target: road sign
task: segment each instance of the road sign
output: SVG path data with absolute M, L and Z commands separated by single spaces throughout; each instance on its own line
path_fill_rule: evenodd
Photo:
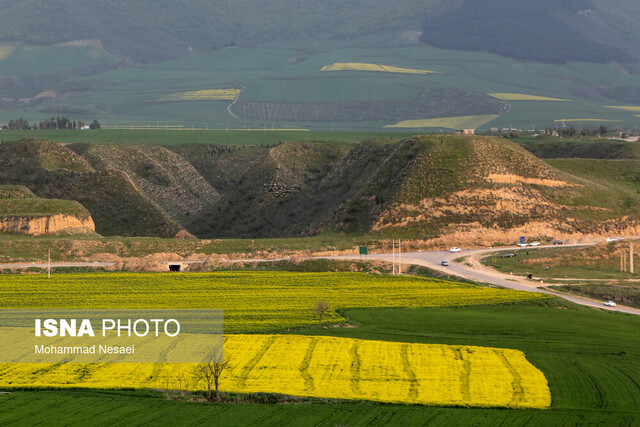
M 520 244 L 525 244 L 526 242 L 526 237 L 524 236 L 520 236 L 519 241 Z
M 359 254 L 362 255 L 368 255 L 368 247 L 364 246 L 360 246 L 359 249 Z

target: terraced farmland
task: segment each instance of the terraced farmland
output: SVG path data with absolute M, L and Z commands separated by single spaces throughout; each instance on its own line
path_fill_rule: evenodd
M 494 114 L 498 115 L 508 111 L 509 105 L 505 102 L 481 93 L 455 89 L 429 89 L 422 92 L 414 98 L 405 101 L 387 100 L 343 102 L 262 102 L 240 101 L 233 105 L 232 109 L 234 113 L 246 119 L 273 121 L 314 121 L 325 122 L 336 121 L 340 122 L 353 121 L 394 121 L 468 115 L 481 115 Z

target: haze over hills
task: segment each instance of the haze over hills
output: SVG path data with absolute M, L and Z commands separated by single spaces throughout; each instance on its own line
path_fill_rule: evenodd
M 421 18 L 428 13 L 447 8 L 441 0 L 403 0 L 391 3 L 379 0 L 369 1 L 360 0 L 344 2 L 338 0 L 318 1 L 304 0 L 292 4 L 284 0 L 227 0 L 217 1 L 195 0 L 176 2 L 161 2 L 146 0 L 51 0 L 1 0 L 0 7 L 3 11 L 0 21 L 0 40 L 25 42 L 30 44 L 47 45 L 79 39 L 99 39 L 110 53 L 123 56 L 135 62 L 150 62 L 185 56 L 193 51 L 202 52 L 228 46 L 269 43 L 273 41 L 306 38 L 348 37 L 360 34 L 392 28 L 419 28 Z
M 636 25 L 640 12 L 636 3 L 623 0 L 572 0 L 567 2 L 507 0 L 401 0 L 391 3 L 379 0 L 347 2 L 303 0 L 294 4 L 280 0 L 153 2 L 146 0 L 121 1 L 53 0 L 0 0 L 0 125 L 22 116 L 32 122 L 63 115 L 88 122 L 96 118 L 110 126 L 172 126 L 227 129 L 259 128 L 420 129 L 495 128 L 596 127 L 603 124 L 624 129 L 640 128 L 640 43 L 640 31 Z
M 429 15 L 423 25 L 422 41 L 438 47 L 471 51 L 486 51 L 526 61 L 536 61 L 550 63 L 564 63 L 568 61 L 597 62 L 618 62 L 630 64 L 638 62 L 640 52 L 634 42 L 634 33 L 627 32 L 624 23 L 612 17 L 626 8 L 624 2 L 600 2 L 589 0 L 566 0 L 559 2 L 552 0 L 466 0 L 460 8 L 450 9 L 440 15 Z

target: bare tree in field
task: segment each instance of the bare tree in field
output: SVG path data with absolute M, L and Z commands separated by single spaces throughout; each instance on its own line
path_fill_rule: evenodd
M 204 382 L 207 390 L 207 399 L 211 401 L 213 400 L 213 393 L 215 389 L 215 399 L 219 398 L 219 380 L 224 370 L 228 367 L 229 361 L 228 359 L 224 359 L 222 352 L 216 349 L 212 349 L 206 356 L 205 362 L 198 364 L 195 369 L 195 376 L 198 382 Z
M 320 327 L 321 325 L 322 319 L 324 315 L 329 309 L 330 307 L 328 302 L 324 301 L 317 301 L 315 305 L 312 310 L 315 315 L 318 319 L 318 323 Z

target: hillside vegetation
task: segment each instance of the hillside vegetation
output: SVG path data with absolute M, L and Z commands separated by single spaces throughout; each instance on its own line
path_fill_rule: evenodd
M 46 198 L 75 200 L 81 203 L 91 214 L 96 224 L 96 231 L 101 234 L 138 235 L 153 235 L 171 237 L 182 228 L 156 204 L 141 193 L 126 173 L 119 170 L 95 170 L 88 161 L 62 145 L 43 140 L 26 140 L 14 142 L 7 142 L 0 144 L 0 184 L 24 185 L 39 197 Z
M 465 239 L 494 239 L 490 243 L 514 240 L 519 233 L 548 239 L 576 233 L 631 233 L 638 222 L 636 159 L 610 164 L 603 160 L 551 160 L 549 165 L 514 143 L 502 139 L 432 135 L 399 140 L 370 140 L 359 143 L 290 142 L 269 146 L 232 147 L 206 144 L 175 145 L 165 147 L 122 144 L 75 144 L 64 146 L 47 141 L 29 140 L 0 144 L 0 183 L 26 186 L 39 197 L 76 200 L 87 208 L 96 222 L 96 232 L 106 235 L 173 237 L 182 228 L 199 237 L 253 238 L 310 236 L 337 232 L 357 235 L 396 236 L 424 239 L 450 235 Z
M 59 214 L 77 216 L 83 218 L 89 218 L 89 212 L 78 202 L 71 200 L 43 199 L 39 198 L 30 190 L 26 187 L 21 185 L 0 185 L 0 217 L 7 216 L 33 216 Z

